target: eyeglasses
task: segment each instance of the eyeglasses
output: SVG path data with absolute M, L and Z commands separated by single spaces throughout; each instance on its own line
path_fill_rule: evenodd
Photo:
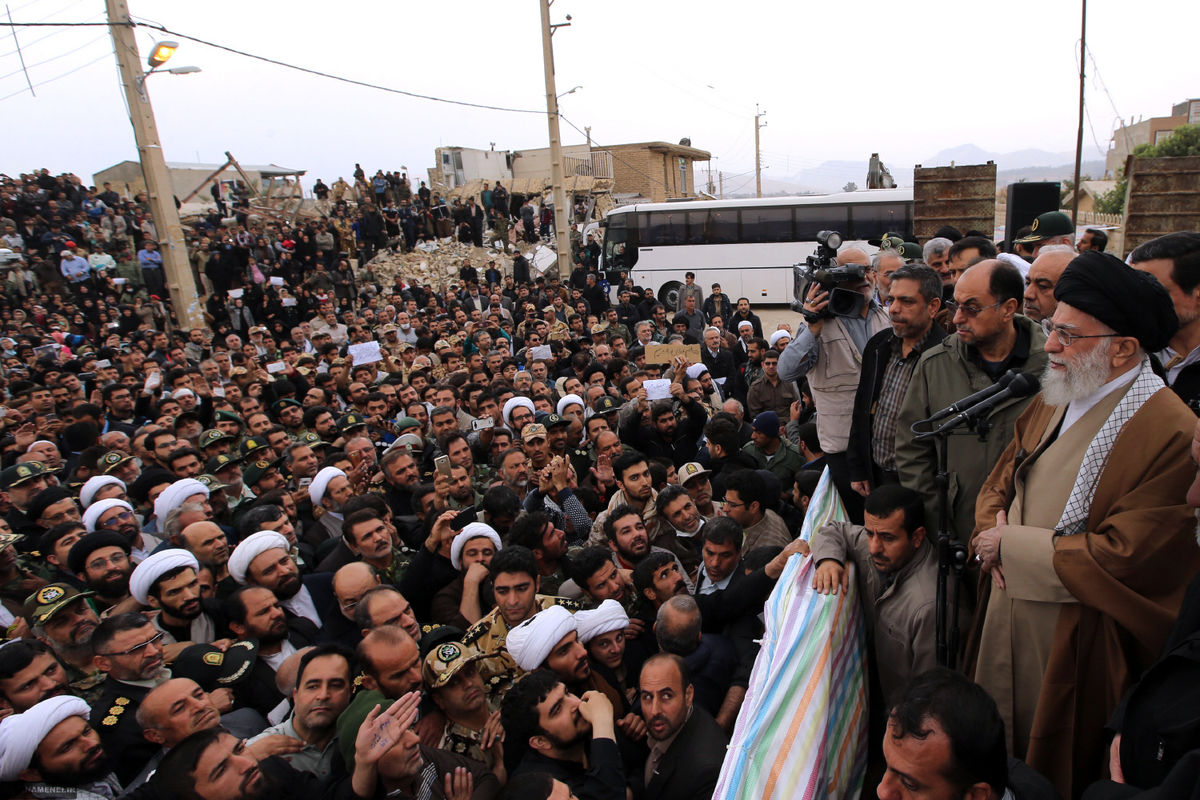
M 103 528 L 115 527 L 119 527 L 121 523 L 128 522 L 135 519 L 135 515 L 131 512 L 127 510 L 123 510 L 111 517 L 102 524 Z
M 159 643 L 164 638 L 165 634 L 160 632 L 148 640 L 121 652 L 101 653 L 97 654 L 106 657 L 119 657 L 132 655 L 142 650 L 150 645 Z
M 1075 340 L 1095 338 L 1107 338 L 1120 335 L 1115 333 L 1087 335 L 1074 334 L 1062 327 L 1055 326 L 1050 319 L 1042 319 L 1041 326 L 1048 338 L 1053 334 L 1064 348 L 1070 347 Z
M 948 301 L 944 304 L 950 311 L 952 315 L 957 311 L 961 311 L 963 315 L 969 318 L 974 318 L 984 311 L 990 309 L 997 308 L 1006 301 L 1001 301 L 985 306 L 980 306 L 972 304 L 960 304 L 954 301 Z

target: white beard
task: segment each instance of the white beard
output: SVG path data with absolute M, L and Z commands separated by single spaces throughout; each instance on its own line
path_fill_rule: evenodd
M 1055 370 L 1048 363 L 1043 372 L 1041 387 L 1041 393 L 1044 401 L 1053 406 L 1064 407 L 1075 401 L 1083 399 L 1094 393 L 1109 381 L 1110 363 L 1106 347 L 1097 347 L 1072 362 L 1067 362 L 1066 370 Z

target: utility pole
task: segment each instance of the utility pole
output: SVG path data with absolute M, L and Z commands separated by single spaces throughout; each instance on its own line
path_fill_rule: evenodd
M 552 197 L 554 204 L 554 221 L 557 256 L 557 268 L 560 279 L 570 274 L 568 220 L 568 213 L 565 189 L 559 122 L 559 116 L 555 83 L 552 37 L 556 28 L 569 26 L 571 17 L 567 15 L 567 22 L 552 25 L 550 21 L 550 6 L 553 0 L 538 0 L 541 14 L 543 52 L 551 164 Z
M 1075 156 L 1072 207 L 1072 224 L 1078 224 L 1078 209 L 1080 190 L 1080 180 L 1082 148 L 1084 131 L 1085 99 L 1086 24 L 1086 0 L 1081 0 L 1082 4 L 1081 21 L 1079 91 L 1079 108 L 1076 152 Z
M 126 0 L 105 0 L 110 32 L 114 43 L 117 61 L 147 190 L 149 204 L 159 242 L 165 278 L 177 320 L 185 328 L 204 327 L 204 320 L 187 254 L 185 241 L 151 105 L 147 94 L 141 62 Z
M 756 187 L 756 197 L 762 198 L 761 173 L 760 136 L 760 129 L 766 126 L 766 122 L 760 122 L 761 117 L 766 115 L 766 111 L 760 111 L 756 103 L 755 126 L 755 165 Z
M 718 195 L 719 199 L 724 199 L 723 178 L 723 172 L 718 169 L 718 180 L 719 190 Z

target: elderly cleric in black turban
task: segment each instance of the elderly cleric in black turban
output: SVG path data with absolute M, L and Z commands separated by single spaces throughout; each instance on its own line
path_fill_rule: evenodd
M 1060 277 L 1054 291 L 1055 299 L 1094 317 L 1121 335 L 1136 337 L 1145 351 L 1153 353 L 1164 349 L 1180 326 L 1168 291 L 1149 273 L 1132 268 L 1111 254 L 1086 250 L 1071 261 Z

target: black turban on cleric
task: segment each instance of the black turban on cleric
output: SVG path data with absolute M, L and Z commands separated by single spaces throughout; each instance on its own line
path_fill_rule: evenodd
M 1084 251 L 1071 261 L 1060 277 L 1054 291 L 1055 299 L 1094 317 L 1121 335 L 1135 337 L 1147 352 L 1157 352 L 1165 348 L 1180 326 L 1169 293 L 1151 274 L 1131 267 L 1113 255 L 1096 251 Z

